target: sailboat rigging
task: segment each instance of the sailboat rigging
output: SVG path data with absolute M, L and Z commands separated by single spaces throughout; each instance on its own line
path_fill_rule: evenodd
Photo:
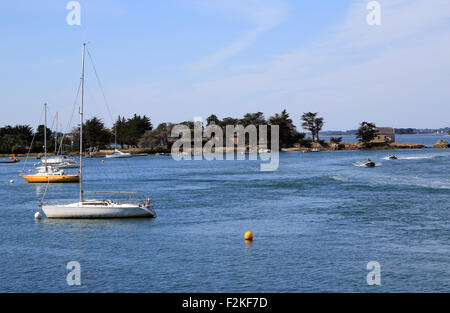
M 58 163 L 51 161 L 47 158 L 47 102 L 44 105 L 45 118 L 44 116 L 44 157 L 41 161 L 43 165 L 36 168 L 36 173 L 30 174 L 20 174 L 21 177 L 25 179 L 29 183 L 77 183 L 80 179 L 79 175 L 75 174 L 66 174 L 63 169 L 57 167 Z
M 78 168 L 78 164 L 77 163 L 73 158 L 68 155 L 64 155 L 62 149 L 63 145 L 64 135 L 61 139 L 61 144 L 59 150 L 58 147 L 58 132 L 57 128 L 58 122 L 58 114 L 56 111 L 55 121 L 56 119 L 55 138 L 55 151 L 54 156 L 50 157 L 48 155 L 45 159 L 46 164 L 49 165 L 54 166 L 61 169 L 70 168 Z M 36 168 L 37 171 L 41 170 L 42 171 L 44 161 L 45 160 L 41 159 L 40 166 Z

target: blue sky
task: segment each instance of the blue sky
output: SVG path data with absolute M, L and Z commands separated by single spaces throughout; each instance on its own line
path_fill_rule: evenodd
M 368 1 L 355 0 L 327 1 L 261 0 L 187 0 L 141 1 L 97 0 L 81 1 L 81 26 L 69 26 L 66 22 L 68 1 L 56 0 L 3 2 L 0 14 L 0 36 L 2 40 L 0 63 L 2 70 L 0 89 L 1 116 L 0 125 L 24 123 L 37 125 L 43 102 L 48 102 L 51 113 L 58 111 L 65 129 L 79 79 L 81 42 L 88 42 L 114 118 L 118 115 L 147 114 L 155 125 L 167 121 L 179 122 L 214 113 L 220 117 L 239 117 L 248 112 L 263 111 L 267 117 L 286 108 L 298 126 L 301 112 L 314 111 L 325 117 L 325 130 L 353 129 L 363 120 L 375 122 L 379 126 L 409 127 L 445 127 L 450 125 L 450 0 L 381 0 L 381 26 L 369 26 L 366 21 Z M 104 105 L 92 68 L 88 62 L 86 77 L 86 117 L 99 116 L 110 126 L 111 119 Z

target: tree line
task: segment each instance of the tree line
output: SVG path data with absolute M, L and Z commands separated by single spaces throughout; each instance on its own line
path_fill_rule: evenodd
M 134 147 L 149 148 L 154 150 L 163 149 L 170 149 L 171 141 L 169 140 L 172 128 L 176 124 L 165 122 L 154 128 L 149 117 L 145 115 L 142 116 L 135 114 L 130 118 L 119 116 L 111 129 L 106 127 L 102 119 L 95 117 L 87 120 L 83 125 L 83 148 L 96 147 L 101 149 L 111 146 L 115 143 L 122 148 L 127 147 Z M 318 116 L 317 112 L 307 112 L 302 114 L 299 119 L 300 124 L 303 129 L 311 133 L 312 139 L 306 139 L 306 132 L 298 131 L 288 112 L 284 110 L 266 118 L 262 112 L 248 113 L 241 118 L 227 117 L 220 119 L 212 113 L 206 120 L 206 125 L 214 124 L 220 126 L 225 134 L 225 126 L 230 125 L 244 125 L 242 126 L 255 125 L 258 129 L 259 125 L 268 125 L 268 138 L 270 138 L 270 125 L 279 125 L 279 142 L 281 148 L 292 147 L 295 143 L 308 147 L 313 142 L 324 143 L 320 139 L 319 134 L 324 124 L 324 118 Z M 65 134 L 53 132 L 48 128 L 45 129 L 44 125 L 39 125 L 34 133 L 32 126 L 26 125 L 8 126 L 0 128 L 0 153 L 22 153 L 31 152 L 42 153 L 44 144 L 44 131 L 46 131 L 47 141 L 47 148 L 49 152 L 57 151 L 72 152 L 79 150 L 79 127 L 74 128 L 70 134 Z M 362 122 L 357 134 L 358 140 L 367 146 L 376 135 L 376 127 L 374 123 Z M 330 142 L 340 144 L 342 137 L 331 137 Z M 187 125 L 190 129 L 194 129 L 194 121 L 186 121 L 181 123 Z M 59 138 L 57 144 L 54 138 Z
M 223 135 L 226 135 L 226 125 L 241 125 L 245 127 L 252 125 L 256 126 L 259 135 L 259 126 L 264 125 L 268 125 L 268 139 L 270 136 L 270 125 L 279 125 L 279 143 L 281 148 L 291 147 L 295 144 L 309 145 L 314 141 L 319 141 L 319 133 L 324 125 L 324 121 L 323 117 L 317 117 L 318 113 L 309 112 L 303 114 L 300 118 L 301 124 L 303 129 L 310 131 L 312 135 L 312 139 L 306 139 L 306 133 L 298 131 L 288 112 L 285 110 L 267 118 L 264 116 L 263 112 L 249 113 L 245 114 L 242 118 L 228 117 L 220 119 L 214 114 L 210 115 L 206 120 L 206 127 L 213 124 L 221 127 Z M 138 146 L 144 148 L 148 148 L 156 150 L 165 148 L 170 149 L 171 142 L 170 138 L 172 127 L 177 124 L 169 123 L 161 123 L 155 129 L 145 132 L 138 142 Z M 179 124 L 187 125 L 191 131 L 194 129 L 194 121 L 185 121 Z M 270 138 L 268 145 L 270 146 Z
M 60 132 L 54 132 L 43 125 L 39 125 L 35 132 L 30 125 L 20 125 L 12 126 L 8 125 L 0 129 L 0 153 L 26 153 L 29 151 L 32 153 L 42 153 L 44 150 L 44 133 L 46 130 L 47 144 L 47 152 L 73 152 L 79 150 L 80 127 L 76 127 L 68 134 L 64 134 Z M 108 129 L 100 118 L 94 117 L 83 122 L 83 145 L 85 149 L 92 147 L 105 148 L 112 145 L 115 141 L 116 128 L 117 130 L 117 144 L 123 147 L 137 147 L 138 141 L 146 131 L 152 130 L 153 127 L 151 123 L 150 118 L 145 115 L 142 116 L 135 114 L 130 118 L 118 117 L 112 128 Z

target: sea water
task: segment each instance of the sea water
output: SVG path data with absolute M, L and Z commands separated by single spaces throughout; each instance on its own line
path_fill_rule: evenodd
M 0 198 L 2 202 L 0 214 L 0 292 L 420 292 L 450 292 L 450 203 L 450 151 L 445 149 L 387 151 L 330 151 L 315 153 L 288 152 L 280 153 L 280 166 L 276 172 L 260 172 L 259 161 L 175 161 L 169 156 L 153 156 L 101 161 L 101 158 L 85 159 L 85 188 L 92 190 L 141 191 L 143 199 L 149 195 L 158 215 L 156 219 L 71 220 L 33 219 L 46 185 L 28 185 L 17 175 L 24 162 L 0 165 Z M 46 200 L 77 200 L 79 184 L 50 185 L 46 193 Z M 367 285 L 369 271 L 366 266 L 371 260 L 380 263 L 381 285 Z M 67 276 L 70 272 L 66 265 L 73 260 L 80 264 L 80 285 L 68 285 Z M 363 162 L 370 157 L 378 166 L 371 168 L 355 166 L 356 162 Z M 253 231 L 254 241 L 248 244 L 244 241 L 245 231 Z M 385 160 L 388 152 L 397 154 L 399 160 Z

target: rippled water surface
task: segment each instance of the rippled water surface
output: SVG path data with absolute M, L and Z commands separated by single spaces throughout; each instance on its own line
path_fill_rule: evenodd
M 386 160 L 387 151 L 344 151 L 312 153 L 288 152 L 280 154 L 280 166 L 276 172 L 259 172 L 260 161 L 175 161 L 167 156 L 138 157 L 126 160 L 86 159 L 86 188 L 97 190 L 140 190 L 144 196 L 149 195 L 158 214 L 157 219 L 93 220 L 34 220 L 33 216 L 46 186 L 25 184 L 17 175 L 24 163 L 0 165 L 0 197 L 2 201 L 0 216 L 0 292 L 38 292 L 107 291 L 130 292 L 303 292 L 326 291 L 357 292 L 450 291 L 449 203 L 450 197 L 450 150 L 396 150 L 399 160 Z M 50 185 L 48 199 L 76 199 L 78 184 Z M 66 264 L 73 259 L 81 264 L 82 286 L 68 286 L 66 282 Z M 381 286 L 368 286 L 366 282 L 368 261 L 378 261 L 381 265 Z M 369 157 L 377 163 L 375 169 L 355 166 Z M 243 236 L 248 229 L 253 232 L 255 240 L 249 244 L 244 243 Z

